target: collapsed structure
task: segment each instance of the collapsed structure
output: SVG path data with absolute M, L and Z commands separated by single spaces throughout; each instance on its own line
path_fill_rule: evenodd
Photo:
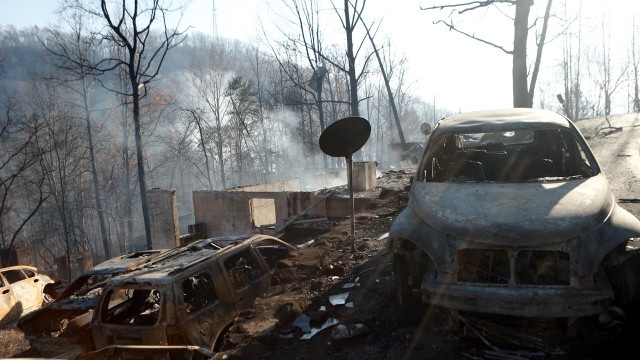
M 210 237 L 258 233 L 274 235 L 281 232 L 290 223 L 302 215 L 314 218 L 341 218 L 349 215 L 350 210 L 349 199 L 326 191 L 313 191 L 305 190 L 305 183 L 326 184 L 346 183 L 346 176 L 344 170 L 314 176 L 309 179 L 296 178 L 289 180 L 234 188 L 229 190 L 193 191 L 193 200 L 195 224 L 190 225 L 188 234 L 179 235 L 178 212 L 176 202 L 175 191 L 160 189 L 153 189 L 148 192 L 150 209 L 152 243 L 154 248 L 169 248 L 185 244 L 196 240 Z M 377 186 L 376 162 L 354 162 L 354 191 L 367 191 Z M 356 208 L 364 208 L 375 199 L 356 198 L 355 203 Z

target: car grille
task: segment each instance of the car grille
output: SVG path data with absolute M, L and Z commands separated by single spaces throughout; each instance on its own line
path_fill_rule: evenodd
M 567 252 L 551 250 L 522 250 L 511 252 L 514 259 L 512 266 L 508 250 L 482 249 L 462 249 L 457 252 L 458 275 L 457 280 L 461 282 L 495 284 L 538 285 L 570 285 L 570 257 Z

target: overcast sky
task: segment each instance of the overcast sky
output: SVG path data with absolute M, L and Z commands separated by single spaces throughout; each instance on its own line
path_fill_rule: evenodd
M 437 1 L 415 0 L 390 1 L 386 0 L 367 0 L 367 21 L 382 20 L 381 34 L 388 37 L 395 51 L 407 57 L 412 82 L 411 89 L 417 95 L 455 112 L 491 108 L 508 107 L 512 106 L 511 87 L 511 58 L 503 52 L 460 36 L 432 23 L 439 18 L 446 18 L 446 12 L 420 10 L 420 5 L 424 6 L 430 3 L 442 3 Z M 267 4 L 274 5 L 278 0 L 192 0 L 182 22 L 184 26 L 190 26 L 193 30 L 211 34 L 213 30 L 213 5 L 215 1 L 218 36 L 250 41 L 256 38 L 259 15 L 266 24 L 270 21 L 272 12 Z M 18 27 L 33 26 L 49 26 L 55 22 L 56 0 L 0 0 L 0 25 L 12 24 Z M 487 11 L 479 11 L 462 20 L 471 28 L 476 25 L 483 28 L 493 39 L 506 36 L 505 47 L 511 47 L 512 31 Z M 595 14 L 603 12 L 603 5 L 616 14 L 628 14 L 631 8 L 638 7 L 638 0 L 584 0 Z M 321 18 L 335 17 L 330 2 L 326 1 Z M 542 7 L 547 1 L 537 0 L 535 6 Z M 555 66 L 547 56 L 547 67 Z M 334 36 L 344 36 L 337 30 Z M 553 96 L 555 90 L 551 89 L 549 96 Z M 612 41 L 621 40 L 615 37 Z M 571 0 L 577 4 L 579 0 Z

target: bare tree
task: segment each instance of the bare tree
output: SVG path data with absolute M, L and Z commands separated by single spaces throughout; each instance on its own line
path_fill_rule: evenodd
M 124 68 L 130 88 L 127 92 L 117 88 L 108 88 L 112 91 L 126 97 L 132 104 L 132 115 L 134 126 L 138 178 L 147 248 L 152 248 L 146 190 L 145 161 L 143 148 L 140 112 L 140 99 L 150 90 L 149 85 L 158 75 L 167 53 L 184 39 L 183 31 L 169 25 L 168 15 L 182 9 L 172 9 L 163 0 L 101 0 L 99 9 L 82 6 L 83 10 L 97 17 L 105 26 L 104 31 L 100 33 L 102 40 L 122 50 L 122 57 L 105 57 L 92 66 L 94 70 L 101 73 L 117 70 Z M 153 33 L 151 29 L 153 25 L 159 25 L 163 28 L 160 33 Z
M 289 91 L 288 99 L 298 101 L 286 103 L 296 106 L 296 111 L 301 111 L 300 120 L 316 114 L 308 111 L 310 105 L 315 105 L 320 126 L 320 132 L 315 132 L 313 117 L 309 117 L 308 127 L 300 128 L 303 140 L 311 137 L 313 146 L 308 148 L 310 158 L 314 160 L 314 153 L 317 147 L 317 136 L 325 127 L 327 117 L 335 121 L 340 116 L 359 116 L 359 104 L 363 100 L 358 94 L 358 90 L 369 71 L 369 62 L 374 54 L 367 45 L 368 41 L 362 30 L 362 19 L 361 15 L 365 8 L 366 0 L 344 1 L 336 4 L 332 1 L 332 7 L 339 25 L 345 33 L 345 41 L 334 45 L 326 46 L 323 40 L 317 0 L 297 0 L 292 2 L 283 2 L 289 11 L 279 23 L 285 24 L 292 23 L 291 27 L 277 25 L 286 39 L 275 46 L 271 45 L 273 54 L 289 81 L 297 87 L 300 91 Z M 323 155 L 324 166 L 328 165 L 328 158 Z M 302 62 L 308 63 L 310 71 L 303 66 Z M 325 112 L 327 104 L 330 108 L 328 117 Z M 343 111 L 342 104 L 348 105 L 348 109 Z
M 220 183 L 223 190 L 227 187 L 225 166 L 226 160 L 224 154 L 224 148 L 227 142 L 223 132 L 223 127 L 228 110 L 228 106 L 224 99 L 224 93 L 226 81 L 226 74 L 224 70 L 226 60 L 226 53 L 220 43 L 216 43 L 211 47 L 207 53 L 207 57 L 200 62 L 192 66 L 190 72 L 191 81 L 197 93 L 199 98 L 204 104 L 208 110 L 208 115 L 212 121 L 201 118 L 198 126 L 200 130 L 200 141 L 204 152 L 208 151 L 205 145 L 209 140 L 214 145 L 215 149 L 215 159 L 218 164 Z M 201 112 L 191 109 L 199 114 Z
M 397 108 L 395 99 L 390 83 L 390 78 L 387 73 L 381 56 L 380 51 L 377 47 L 374 40 L 374 36 L 371 34 L 370 27 L 366 25 L 363 20 L 363 25 L 365 28 L 367 36 L 370 42 L 379 65 L 380 70 L 382 75 L 390 106 L 395 122 L 398 134 L 403 148 L 405 147 L 405 138 Z
M 255 81 L 255 96 L 257 108 L 257 117 L 259 122 L 259 126 L 261 134 L 261 138 L 260 155 L 262 171 L 262 180 L 266 180 L 266 175 L 271 172 L 270 150 L 268 138 L 267 124 L 267 114 L 270 110 L 267 98 L 267 73 L 269 70 L 269 64 L 265 64 L 265 58 L 257 49 L 253 49 L 252 70 Z M 321 110 L 322 104 L 320 104 L 319 113 Z M 320 119 L 324 117 L 319 114 Z M 321 95 L 319 95 L 320 101 L 321 102 Z
M 570 30 L 565 33 L 563 37 L 563 59 L 562 66 L 564 85 L 564 97 L 558 95 L 560 101 L 563 107 L 565 115 L 569 118 L 573 120 L 581 118 L 583 109 L 582 104 L 581 74 L 582 62 L 582 17 L 579 12 L 577 24 L 577 33 L 575 34 Z M 565 19 L 566 17 L 566 5 L 565 3 Z
M 92 123 L 90 95 L 95 86 L 96 80 L 91 64 L 95 62 L 95 50 L 97 46 L 97 38 L 85 26 L 85 14 L 78 10 L 78 6 L 71 6 L 62 10 L 61 21 L 66 24 L 70 32 L 67 33 L 60 29 L 49 29 L 46 38 L 40 41 L 50 53 L 56 57 L 58 67 L 63 71 L 63 78 L 55 79 L 61 81 L 69 90 L 80 98 L 86 129 L 89 154 L 90 173 L 93 179 L 93 192 L 102 241 L 104 254 L 107 259 L 112 257 L 110 240 L 107 233 L 100 189 L 100 183 L 97 170 Z
M 236 169 L 236 178 L 237 184 L 246 184 L 245 176 L 249 173 L 245 169 L 245 162 L 249 161 L 255 174 L 255 171 L 253 151 L 248 151 L 250 148 L 248 141 L 253 145 L 253 149 L 257 149 L 252 133 L 252 124 L 258 114 L 258 106 L 255 94 L 253 82 L 244 78 L 240 75 L 236 75 L 229 80 L 224 94 L 230 105 L 230 109 L 229 114 L 231 118 L 230 124 L 231 126 L 230 132 L 233 140 L 233 148 L 232 153 L 234 154 Z
M 612 68 L 614 65 L 611 59 L 611 49 L 609 45 L 611 41 L 610 36 L 611 36 L 608 23 L 605 24 L 605 18 L 602 19 L 602 41 L 601 54 L 602 58 L 599 62 L 600 78 L 597 82 L 604 99 L 604 105 L 603 110 L 605 117 L 611 115 L 612 99 L 616 91 L 623 82 L 626 72 L 626 68 L 623 68 L 616 77 L 612 73 Z
M 86 240 L 83 217 L 86 204 L 83 200 L 88 189 L 82 178 L 86 168 L 86 148 L 83 143 L 79 119 L 69 106 L 63 105 L 62 90 L 47 78 L 40 80 L 34 79 L 30 87 L 28 96 L 34 118 L 41 122 L 42 130 L 37 133 L 36 139 L 38 148 L 37 153 L 41 154 L 45 177 L 44 185 L 51 195 L 51 215 L 49 222 L 51 238 L 55 239 L 57 234 L 64 246 L 64 250 L 67 256 L 68 278 L 72 278 L 70 262 L 70 255 L 87 249 L 89 245 Z M 60 231 L 53 231 L 57 227 Z
M 0 241 L 3 248 L 11 254 L 18 237 L 29 222 L 36 214 L 49 196 L 43 184 L 45 177 L 41 164 L 42 156 L 35 145 L 37 134 L 40 130 L 40 124 L 36 121 L 30 121 L 19 111 L 16 96 L 3 93 L 3 100 L 0 104 L 0 108 L 4 110 L 0 120 Z M 1 266 L 8 266 L 7 262 Z
M 543 21 L 542 31 L 537 46 L 537 51 L 531 76 L 531 84 L 528 81 L 527 45 L 530 26 L 529 21 L 530 10 L 534 0 L 478 0 L 430 6 L 421 8 L 422 10 L 447 9 L 452 9 L 452 13 L 463 14 L 471 11 L 493 7 L 497 7 L 501 4 L 515 7 L 513 21 L 514 27 L 513 48 L 509 49 L 492 41 L 478 37 L 471 31 L 461 29 L 451 21 L 440 20 L 435 23 L 445 25 L 449 29 L 469 38 L 500 50 L 506 54 L 512 56 L 512 77 L 513 103 L 514 107 L 531 107 L 538 73 L 542 57 L 542 51 L 544 46 L 550 13 L 553 0 L 548 0 Z
M 631 53 L 631 65 L 633 72 L 633 112 L 640 112 L 640 96 L 639 75 L 639 71 L 640 61 L 636 48 L 636 38 L 637 34 L 635 18 L 635 12 L 632 19 L 632 26 Z

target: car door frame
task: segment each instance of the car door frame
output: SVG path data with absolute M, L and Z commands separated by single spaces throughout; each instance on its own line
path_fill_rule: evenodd
M 0 325 L 11 321 L 17 319 L 22 311 L 16 307 L 17 304 L 13 289 L 7 280 L 4 276 L 2 272 L 0 272 Z
M 263 295 L 267 290 L 270 284 L 271 274 L 260 254 L 256 250 L 249 246 L 243 246 L 222 256 L 218 260 L 219 269 L 224 273 L 229 292 L 233 298 L 238 313 L 250 309 L 257 298 Z M 226 261 L 243 252 L 247 252 L 253 256 L 256 262 L 260 267 L 262 271 L 262 275 L 257 278 L 250 281 L 244 286 L 240 288 L 234 288 L 232 280 L 232 275 L 229 270 L 225 265 Z

